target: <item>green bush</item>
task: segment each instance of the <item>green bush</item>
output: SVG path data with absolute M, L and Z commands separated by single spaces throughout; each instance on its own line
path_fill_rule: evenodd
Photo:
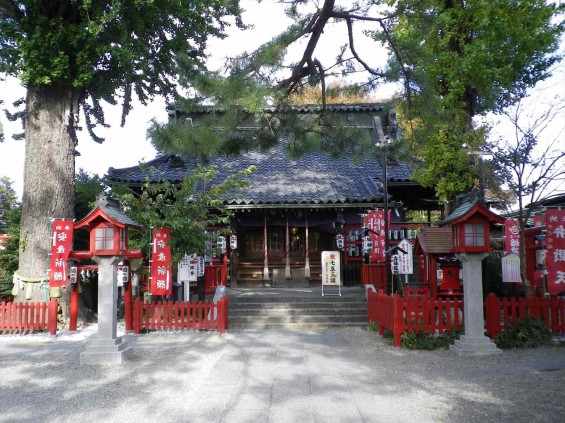
M 379 330 L 378 323 L 373 321 L 369 323 L 369 331 L 376 332 Z
M 414 350 L 436 350 L 447 349 L 461 333 L 460 329 L 456 331 L 455 330 L 448 334 L 435 335 L 424 331 L 416 332 L 412 330 L 401 335 L 400 343 L 402 348 Z
M 504 330 L 496 337 L 495 342 L 497 346 L 502 349 L 523 348 L 532 348 L 552 344 L 552 336 L 548 327 L 540 320 L 530 317 L 526 317 L 525 319 L 518 322 L 515 327 Z

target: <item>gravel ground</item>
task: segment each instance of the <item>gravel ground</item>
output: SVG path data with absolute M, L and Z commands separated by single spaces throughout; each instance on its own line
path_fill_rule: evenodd
M 54 339 L 44 336 L 0 337 L 0 422 L 7 422 L 282 422 L 526 422 L 565 422 L 565 346 L 506 351 L 500 355 L 476 358 L 463 358 L 447 351 L 421 352 L 393 348 L 374 333 L 362 329 L 283 331 L 230 331 L 224 335 L 200 332 L 148 334 L 129 338 L 134 345 L 134 358 L 120 366 L 79 366 L 79 355 L 96 327 L 89 327 L 72 336 L 59 336 Z

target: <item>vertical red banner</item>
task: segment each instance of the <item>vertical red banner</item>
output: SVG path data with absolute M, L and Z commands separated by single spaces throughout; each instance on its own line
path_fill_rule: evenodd
M 154 228 L 152 234 L 151 259 L 151 282 L 150 291 L 151 295 L 168 295 L 172 293 L 172 288 L 171 253 L 170 246 L 168 245 L 170 240 L 170 229 L 166 228 Z
M 362 223 L 362 227 L 370 229 L 368 235 L 371 237 L 373 248 L 369 256 L 370 262 L 381 262 L 385 261 L 385 233 L 384 210 L 373 210 L 363 216 Z
M 59 287 L 67 285 L 67 261 L 72 245 L 73 233 L 74 225 L 72 220 L 56 220 L 52 222 L 50 255 L 49 282 L 49 287 Z
M 519 255 L 520 245 L 520 232 L 518 222 L 516 219 L 507 219 L 505 222 L 505 250 L 507 254 L 514 253 Z
M 565 291 L 565 210 L 547 209 L 545 214 L 546 230 L 545 246 L 546 250 L 546 256 L 545 260 L 546 266 L 547 287 L 549 295 L 557 295 Z

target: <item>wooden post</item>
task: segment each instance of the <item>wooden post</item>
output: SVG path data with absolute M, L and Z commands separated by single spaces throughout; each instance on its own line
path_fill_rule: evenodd
M 217 309 L 217 326 L 220 333 L 221 334 L 225 333 L 226 327 L 226 316 L 225 309 L 226 305 L 224 300 L 225 296 L 218 301 L 216 305 Z
M 305 264 L 304 275 L 305 279 L 310 279 L 311 277 L 310 265 L 309 258 L 309 231 L 308 222 L 308 218 L 306 215 L 305 222 Z
M 400 298 L 398 294 L 393 294 L 393 335 L 394 339 L 393 343 L 395 347 L 400 347 L 400 339 L 403 332 L 403 302 L 401 298 Z
M 268 237 L 267 224 L 267 218 L 265 215 L 264 220 L 264 265 L 263 276 L 263 280 L 269 280 L 268 258 L 268 240 L 267 235 Z
M 133 300 L 132 296 L 133 286 L 132 288 L 131 268 L 128 262 L 128 269 L 129 269 L 127 277 L 127 282 L 123 286 L 124 294 L 123 292 L 124 298 L 124 309 L 125 331 L 131 331 L 134 329 L 133 324 L 133 309 L 132 304 Z
M 133 329 L 135 334 L 139 334 L 141 330 L 141 301 L 139 297 L 137 297 L 134 302 L 133 313 Z
M 290 258 L 290 244 L 289 229 L 288 216 L 288 212 L 287 210 L 286 219 L 286 231 L 285 236 L 286 240 L 285 247 L 285 278 L 287 279 L 291 279 Z
M 76 331 L 77 329 L 78 312 L 79 302 L 79 282 L 77 279 L 76 283 L 72 284 L 72 288 L 70 299 L 70 310 L 69 331 Z
M 48 330 L 51 336 L 52 335 L 56 335 L 57 327 L 57 321 L 58 303 L 56 298 L 52 298 L 49 303 L 48 320 Z

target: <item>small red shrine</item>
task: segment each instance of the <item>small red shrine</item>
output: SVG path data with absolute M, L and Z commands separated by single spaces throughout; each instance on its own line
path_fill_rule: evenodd
M 74 230 L 86 227 L 90 230 L 90 247 L 88 251 L 72 251 L 69 258 L 80 260 L 89 259 L 95 256 L 120 256 L 129 259 L 139 258 L 143 256 L 141 250 L 128 250 L 128 228 L 140 229 L 142 227 L 131 219 L 122 211 L 118 199 L 101 195 L 96 200 L 95 207 L 87 216 L 74 225 Z
M 439 296 L 454 297 L 462 296 L 462 288 L 460 278 L 460 263 L 452 251 L 453 248 L 452 231 L 450 227 L 437 228 L 428 227 L 424 227 L 417 235 L 414 252 L 415 256 L 419 256 L 419 272 L 420 280 L 428 285 L 430 296 L 435 297 Z

